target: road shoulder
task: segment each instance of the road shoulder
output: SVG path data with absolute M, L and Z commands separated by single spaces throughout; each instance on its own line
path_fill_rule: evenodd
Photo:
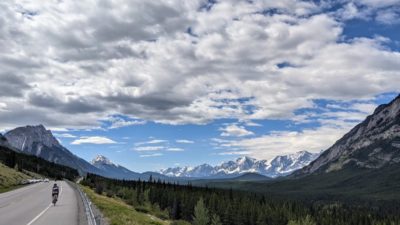
M 83 202 L 83 200 L 76 184 L 70 181 L 67 181 L 67 184 L 74 190 L 75 194 L 76 195 L 78 200 L 77 203 L 78 213 L 77 224 L 80 225 L 87 225 L 88 223 L 88 221 L 86 215 L 85 208 Z

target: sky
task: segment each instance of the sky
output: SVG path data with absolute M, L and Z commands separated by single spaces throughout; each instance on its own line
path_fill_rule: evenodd
M 0 2 L 0 130 L 4 132 L 19 126 L 42 124 L 52 131 L 62 144 L 75 154 L 89 161 L 99 154 L 106 156 L 114 162 L 135 171 L 156 171 L 163 168 L 208 163 L 213 165 L 245 155 L 259 159 L 267 159 L 304 150 L 318 152 L 326 149 L 368 115 L 380 104 L 388 103 L 400 92 L 400 0 L 318 0 L 311 1 L 289 0 L 172 0 L 158 1 L 120 0 L 44 1 L 6 0 Z

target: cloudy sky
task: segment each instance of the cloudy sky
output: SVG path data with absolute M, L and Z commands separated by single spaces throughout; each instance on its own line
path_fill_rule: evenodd
M 135 171 L 155 170 L 176 165 L 193 165 L 206 162 L 213 164 L 244 155 L 267 160 L 273 156 L 304 150 L 316 152 L 327 148 L 352 127 L 371 113 L 378 104 L 387 103 L 398 94 L 400 85 L 400 0 L 321 0 L 317 1 L 283 0 L 168 0 L 162 1 L 120 0 L 42 1 L 6 0 L 0 2 L 0 129 L 3 132 L 18 126 L 42 124 L 52 130 L 62 143 L 74 153 L 88 160 L 100 154 Z

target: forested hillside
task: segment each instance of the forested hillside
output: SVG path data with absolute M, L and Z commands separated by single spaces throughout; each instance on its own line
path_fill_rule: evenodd
M 90 174 L 83 180 L 82 184 L 90 187 L 98 193 L 123 199 L 138 210 L 151 210 L 166 211 L 170 219 L 177 220 L 183 220 L 197 224 L 257 225 L 266 224 L 276 225 L 299 224 L 339 225 L 354 224 L 372 225 L 387 224 L 400 224 L 399 206 L 398 202 L 359 201 L 350 203 L 332 200 L 327 201 L 319 200 L 295 199 L 291 198 L 277 197 L 270 195 L 220 189 L 194 187 L 190 185 L 180 185 L 151 180 L 147 181 L 133 181 L 113 180 Z
M 33 172 L 50 178 L 61 179 L 65 178 L 66 179 L 73 180 L 79 176 L 78 171 L 74 169 L 64 166 L 47 161 L 41 158 L 35 156 L 17 152 L 3 146 L 0 146 L 0 163 L 1 163 L 11 168 L 14 168 L 20 171 L 24 170 Z

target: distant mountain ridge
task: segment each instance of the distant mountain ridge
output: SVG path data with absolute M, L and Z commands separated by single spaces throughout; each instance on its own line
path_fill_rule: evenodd
M 233 177 L 248 173 L 256 173 L 273 178 L 287 175 L 307 165 L 317 158 L 320 153 L 311 153 L 307 151 L 301 151 L 293 154 L 278 156 L 270 160 L 258 160 L 246 156 L 238 158 L 234 161 L 228 161 L 214 167 L 208 164 L 204 164 L 194 167 L 177 167 L 164 169 L 160 171 L 161 174 L 172 177 L 201 178 L 222 178 Z
M 161 174 L 153 172 L 146 172 L 140 173 L 134 172 L 120 165 L 114 163 L 106 157 L 101 155 L 99 155 L 91 161 L 91 164 L 100 170 L 105 174 L 105 176 L 117 179 L 134 180 L 140 179 L 143 180 L 148 180 L 151 175 L 152 179 L 157 179 L 173 181 L 178 181 L 178 179 L 171 179 L 171 178 Z
M 298 171 L 293 175 L 298 176 L 303 176 L 315 173 L 324 173 L 341 170 L 347 167 L 353 167 L 371 169 L 377 169 L 388 165 L 400 163 L 400 94 L 388 104 L 384 104 L 377 107 L 373 114 L 369 116 L 362 122 L 356 126 L 322 154 L 314 161 L 309 165 Z

